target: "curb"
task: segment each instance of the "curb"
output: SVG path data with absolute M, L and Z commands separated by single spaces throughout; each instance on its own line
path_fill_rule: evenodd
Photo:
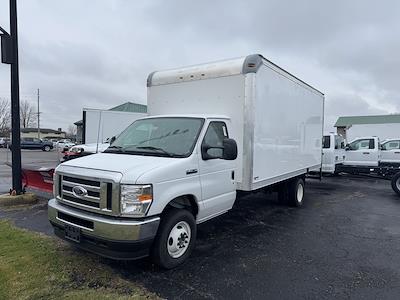
M 0 207 L 6 207 L 18 205 L 35 204 L 36 204 L 38 200 L 35 194 L 31 193 L 25 193 L 25 194 L 13 196 L 6 194 L 0 195 Z

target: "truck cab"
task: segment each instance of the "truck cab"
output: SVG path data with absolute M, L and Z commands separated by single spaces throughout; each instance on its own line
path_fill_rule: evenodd
M 351 166 L 363 166 L 376 167 L 379 165 L 381 158 L 380 142 L 378 137 L 361 137 L 355 139 L 348 144 L 347 144 L 345 149 L 346 151 L 344 165 Z
M 48 210 L 50 220 L 58 236 L 74 241 L 81 247 L 110 258 L 121 259 L 137 258 L 147 256 L 153 243 L 160 243 L 160 247 L 154 247 L 156 261 L 166 268 L 177 266 L 189 254 L 196 235 L 195 225 L 231 209 L 236 197 L 235 173 L 237 150 L 236 142 L 230 138 L 231 123 L 229 117 L 219 116 L 187 116 L 162 116 L 139 119 L 122 132 L 104 153 L 100 153 L 66 162 L 58 166 L 55 171 L 54 186 L 55 199 L 49 201 Z M 161 220 L 160 215 L 169 215 Z M 159 226 L 166 230 L 158 231 Z
M 324 173 L 333 174 L 337 172 L 337 167 L 343 163 L 345 159 L 345 141 L 343 137 L 339 135 L 332 133 L 328 133 L 323 136 L 322 156 L 322 172 Z
M 400 138 L 391 138 L 393 139 L 388 139 L 382 142 L 381 147 L 381 164 L 386 165 L 400 165 Z

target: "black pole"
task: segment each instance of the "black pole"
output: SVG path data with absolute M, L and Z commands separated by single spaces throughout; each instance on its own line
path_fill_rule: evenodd
M 20 110 L 19 87 L 19 77 L 18 54 L 18 44 L 17 21 L 17 5 L 16 0 L 10 0 L 10 33 L 14 55 L 14 59 L 11 65 L 11 106 L 12 122 L 11 126 L 12 132 L 12 178 L 13 190 L 15 190 L 17 194 L 21 194 L 22 190 L 21 169 L 21 160 L 20 137 Z

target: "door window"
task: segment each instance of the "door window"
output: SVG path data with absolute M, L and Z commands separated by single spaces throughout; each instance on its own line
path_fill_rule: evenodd
M 384 143 L 382 146 L 382 150 L 388 150 L 399 149 L 400 147 L 400 141 L 391 141 Z
M 221 158 L 223 154 L 223 140 L 228 137 L 228 133 L 226 125 L 224 122 L 216 121 L 210 123 L 206 133 L 202 144 L 204 145 L 205 144 L 211 147 L 215 147 L 217 148 L 212 148 L 207 151 L 208 154 L 216 158 Z
M 353 142 L 348 146 L 350 146 L 350 150 L 359 150 L 374 149 L 375 146 L 374 139 L 360 139 L 362 140 L 357 140 Z
M 323 136 L 323 148 L 325 149 L 329 149 L 330 147 L 330 136 Z
M 342 136 L 335 136 L 335 149 L 344 149 L 345 147 L 345 145 L 343 144 L 345 144 Z

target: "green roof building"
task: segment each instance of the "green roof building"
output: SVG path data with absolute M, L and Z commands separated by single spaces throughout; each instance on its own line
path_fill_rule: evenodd
M 387 115 L 380 115 L 358 116 L 347 116 L 339 117 L 334 126 L 337 128 L 337 133 L 340 134 L 349 140 L 356 137 L 365 136 L 378 136 L 381 140 L 387 138 L 395 138 L 400 137 L 400 114 L 391 114 Z

